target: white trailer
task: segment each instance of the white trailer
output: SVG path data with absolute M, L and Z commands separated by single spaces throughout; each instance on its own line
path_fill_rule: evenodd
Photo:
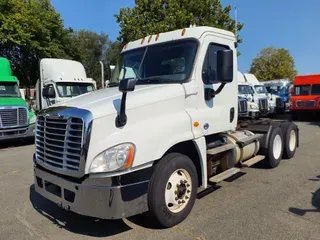
M 122 52 L 122 60 L 114 70 L 113 78 L 118 86 L 93 92 L 58 104 L 40 112 L 37 118 L 36 143 L 34 162 L 35 190 L 40 194 L 65 209 L 84 215 L 106 219 L 119 219 L 149 211 L 162 226 L 171 227 L 186 219 L 194 205 L 197 196 L 203 196 L 218 183 L 240 172 L 242 168 L 248 167 L 262 160 L 270 168 L 276 168 L 283 158 L 290 158 L 294 156 L 299 140 L 298 128 L 293 122 L 265 120 L 238 122 L 238 87 L 236 38 L 232 32 L 210 27 L 193 27 L 154 35 L 132 42 L 125 46 Z M 120 80 L 121 69 L 131 68 L 135 74 L 134 78 L 126 76 L 125 72 Z
M 40 61 L 40 78 L 36 84 L 36 106 L 33 107 L 38 111 L 44 109 L 54 104 L 62 102 L 76 96 L 90 92 L 96 90 L 96 81 L 91 78 L 88 78 L 84 67 L 81 63 L 76 61 L 64 59 L 45 58 Z

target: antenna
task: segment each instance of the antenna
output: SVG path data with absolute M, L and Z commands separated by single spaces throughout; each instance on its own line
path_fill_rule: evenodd
M 235 5 L 235 31 L 236 41 L 238 41 L 237 24 L 238 26 L 237 13 L 237 8 Z

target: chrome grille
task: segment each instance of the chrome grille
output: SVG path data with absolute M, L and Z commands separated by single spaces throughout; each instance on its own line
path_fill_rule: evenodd
M 9 128 L 13 127 L 24 126 L 28 124 L 27 108 L 9 107 L 3 107 L 5 108 L 0 108 L 0 128 Z
M 279 107 L 283 107 L 284 105 L 281 98 L 276 98 L 276 106 Z
M 19 108 L 18 112 L 19 118 L 19 123 L 20 127 L 22 125 L 27 125 L 28 123 L 27 109 L 23 108 Z
M 297 101 L 296 104 L 297 107 L 315 107 L 315 101 L 313 100 L 309 100 L 311 101 Z
M 238 103 L 238 112 L 241 113 L 246 113 L 248 109 L 247 108 L 247 101 L 245 100 L 239 100 Z
M 267 110 L 268 108 L 268 104 L 267 99 L 259 99 L 259 109 L 262 110 Z
M 78 171 L 80 167 L 81 156 L 81 152 L 83 141 L 84 124 L 82 119 L 74 117 L 66 118 L 58 118 L 51 116 L 40 116 L 37 118 L 36 137 L 36 158 L 44 163 L 53 167 L 69 171 Z

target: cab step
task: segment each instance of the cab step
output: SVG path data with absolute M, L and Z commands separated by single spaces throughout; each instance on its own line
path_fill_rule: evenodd
M 235 167 L 231 168 L 219 174 L 214 176 L 209 179 L 209 182 L 216 183 L 218 183 L 236 174 L 240 172 L 240 168 L 236 168 Z
M 235 145 L 231 143 L 227 144 L 225 144 L 221 146 L 210 149 L 207 150 L 207 154 L 209 155 L 213 155 L 223 152 L 230 150 L 235 148 Z
M 241 166 L 244 167 L 249 167 L 265 159 L 265 157 L 266 156 L 258 155 L 254 157 L 241 163 Z

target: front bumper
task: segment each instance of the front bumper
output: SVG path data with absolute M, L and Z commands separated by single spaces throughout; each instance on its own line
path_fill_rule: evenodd
M 115 179 L 110 177 L 100 178 L 89 177 L 82 181 L 73 181 L 45 170 L 36 165 L 34 167 L 34 173 L 35 189 L 39 194 L 57 204 L 64 209 L 83 215 L 104 219 L 117 219 L 124 218 L 144 212 L 148 210 L 147 198 L 148 180 L 121 185 L 115 181 Z
M 32 124 L 26 127 L 10 129 L 0 129 L 0 141 L 12 139 L 29 138 L 34 137 L 35 131 L 35 124 Z

